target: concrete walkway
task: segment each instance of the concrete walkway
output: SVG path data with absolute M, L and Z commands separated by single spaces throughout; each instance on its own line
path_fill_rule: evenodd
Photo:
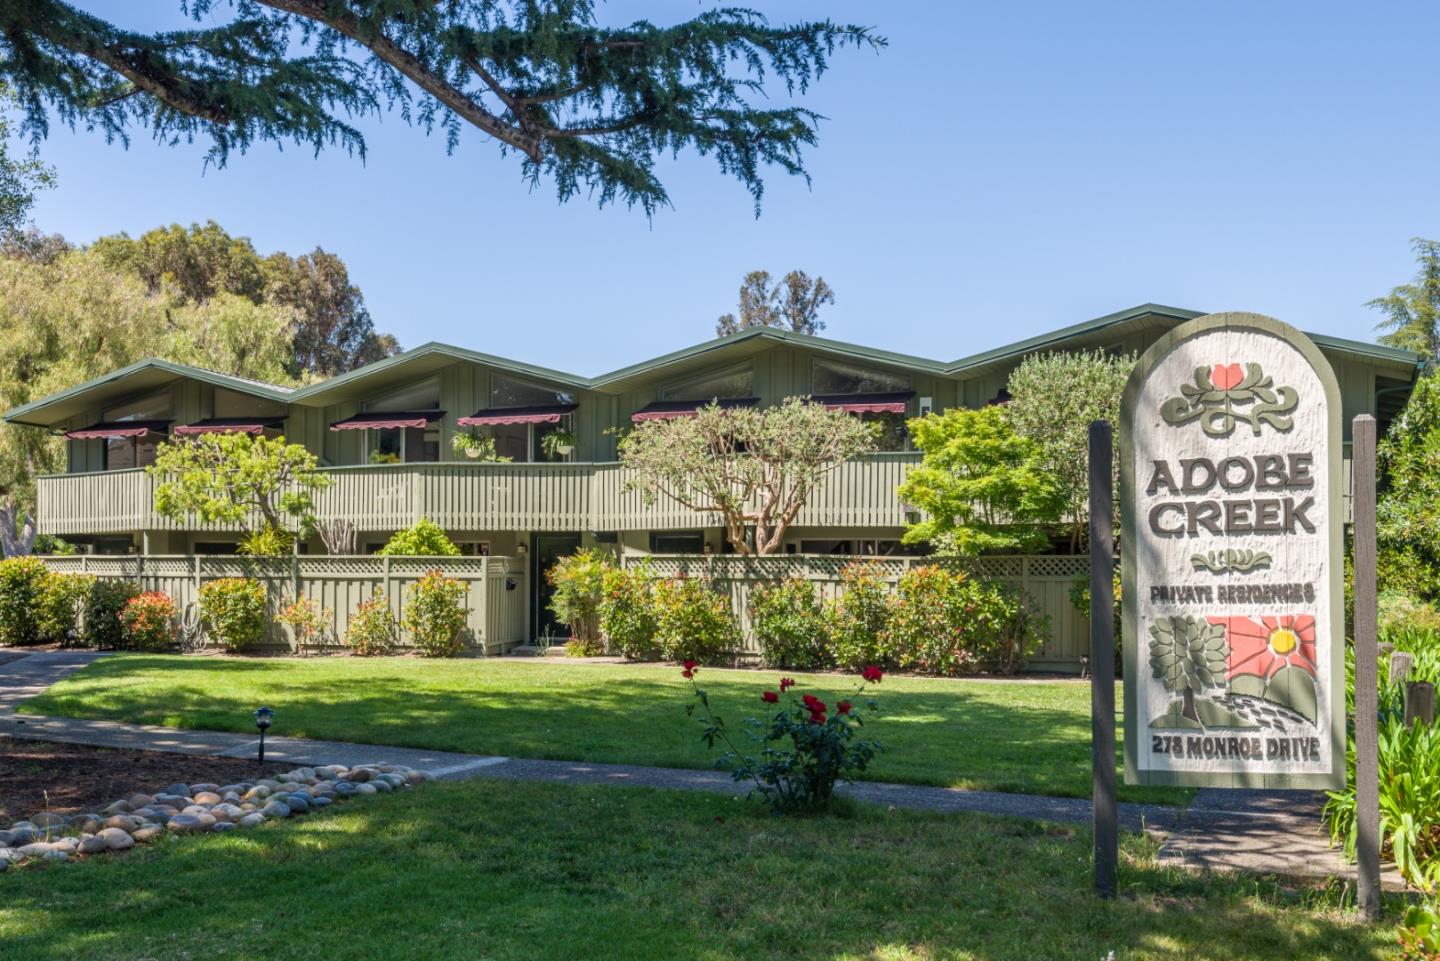
M 1302 877 L 1321 877 L 1353 873 L 1319 832 L 1319 798 L 1312 792 L 1267 792 L 1200 789 L 1189 808 L 1120 803 L 1120 823 L 1125 830 L 1158 832 L 1169 836 L 1158 856 L 1163 863 L 1197 869 L 1256 871 Z M 304 764 L 390 762 L 427 770 L 446 779 L 481 777 L 577 784 L 598 784 L 743 794 L 747 789 L 724 772 L 627 765 L 526 759 L 272 736 L 266 740 L 266 759 Z M 0 736 L 197 755 L 255 756 L 259 743 L 255 736 L 16 713 L 15 707 L 105 653 L 73 651 L 35 652 L 7 659 L 8 652 L 0 648 Z M 857 800 L 901 809 L 991 814 L 1062 823 L 1089 824 L 1092 813 L 1090 800 L 859 781 L 836 789 Z M 1386 875 L 1387 886 L 1401 886 L 1393 870 Z

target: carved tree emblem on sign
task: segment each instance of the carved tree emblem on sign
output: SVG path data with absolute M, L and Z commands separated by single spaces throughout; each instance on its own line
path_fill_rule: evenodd
M 1212 624 L 1202 618 L 1184 616 L 1160 617 L 1150 628 L 1150 664 L 1153 676 L 1162 682 L 1167 690 L 1181 694 L 1181 701 L 1176 705 L 1180 719 L 1201 726 L 1195 695 L 1224 684 L 1229 651 L 1224 625 Z
M 1298 393 L 1290 386 L 1274 387 L 1272 378 L 1264 373 L 1260 364 L 1249 361 L 1243 365 L 1235 363 L 1200 366 L 1195 369 L 1193 383 L 1181 384 L 1181 396 L 1164 401 L 1160 410 L 1162 418 L 1173 427 L 1199 420 L 1205 434 L 1212 437 L 1228 437 L 1239 423 L 1248 423 L 1254 435 L 1260 436 L 1262 425 L 1268 425 L 1278 431 L 1289 431 L 1294 424 L 1290 415 L 1298 405 Z

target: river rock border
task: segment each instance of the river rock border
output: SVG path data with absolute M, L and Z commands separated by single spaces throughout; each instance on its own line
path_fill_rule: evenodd
M 347 799 L 397 791 L 434 778 L 429 772 L 392 764 L 365 764 L 353 766 L 331 765 L 298 768 L 283 774 L 225 785 L 175 783 L 154 794 L 138 793 L 110 804 L 103 812 L 68 815 L 39 812 L 0 831 L 0 872 L 26 859 L 65 862 L 72 858 L 126 850 L 139 843 L 151 842 L 168 833 L 219 833 L 309 813 Z

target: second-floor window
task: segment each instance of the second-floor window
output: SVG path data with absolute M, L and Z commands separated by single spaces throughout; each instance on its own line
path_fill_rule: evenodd
M 436 462 L 440 460 L 440 424 L 437 420 L 422 427 L 397 427 L 369 430 L 370 448 L 367 460 L 373 463 L 399 463 Z M 365 402 L 364 408 L 367 413 L 403 412 L 439 410 L 440 389 L 438 380 L 429 380 Z
M 666 385 L 661 392 L 661 399 L 668 401 L 703 401 L 754 397 L 754 386 L 753 369 L 747 365 L 708 373 Z
M 546 435 L 562 433 L 573 435 L 573 415 L 565 414 L 556 422 L 497 424 L 488 428 L 495 440 L 497 453 L 516 462 L 553 462 L 566 460 L 568 455 L 559 453 L 559 447 L 545 442 Z M 492 409 L 563 406 L 575 403 L 571 392 L 496 374 L 491 379 L 489 404 Z
M 154 462 L 158 445 L 165 440 L 164 436 L 153 432 L 139 437 L 112 437 L 105 439 L 105 470 L 120 470 L 148 466 Z M 171 393 L 167 390 L 104 411 L 102 419 L 107 422 L 148 421 L 165 421 L 170 419 L 172 407 Z
M 902 395 L 911 392 L 912 382 L 908 375 L 834 361 L 816 359 L 812 369 L 812 396 L 838 399 L 850 397 L 860 400 L 869 395 Z M 856 414 L 865 421 L 880 424 L 876 448 L 882 451 L 903 451 L 909 449 L 908 432 L 905 425 L 907 413 L 896 411 L 872 411 Z

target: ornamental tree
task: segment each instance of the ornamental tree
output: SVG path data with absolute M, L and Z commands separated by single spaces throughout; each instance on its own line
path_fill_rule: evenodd
M 439 127 L 453 151 L 464 128 L 476 129 L 519 158 L 526 181 L 550 177 L 562 201 L 583 192 L 603 203 L 618 199 L 651 212 L 669 199 L 654 170 L 656 158 L 688 148 L 715 156 L 722 172 L 740 180 L 760 203 L 762 165 L 805 176 L 801 148 L 815 144 L 817 113 L 797 106 L 757 107 L 769 80 L 786 95 L 805 94 L 838 46 L 881 48 L 885 43 L 868 28 L 822 21 L 773 26 L 757 11 L 720 6 L 668 27 L 640 21 L 616 28 L 599 24 L 595 0 L 229 0 L 182 0 L 180 10 L 196 20 L 190 30 L 132 30 L 60 0 L 0 4 L 0 79 L 12 83 L 32 134 L 44 136 L 52 112 L 64 123 L 95 128 L 125 143 L 133 126 L 148 126 L 162 143 L 208 137 L 215 163 L 259 141 L 342 147 L 363 157 L 366 143 L 353 120 L 390 109 L 429 132 Z
M 977 410 L 955 408 L 908 422 L 912 440 L 923 455 L 921 464 L 910 472 L 896 491 L 901 500 L 921 510 L 925 518 L 907 528 L 903 538 L 906 543 L 930 542 L 942 552 L 966 555 L 1001 552 L 1027 552 L 1041 549 L 1048 541 L 1047 525 L 1059 523 L 1063 506 L 1059 483 L 1042 465 L 1039 444 L 1014 432 L 1001 409 L 993 406 Z
M 780 550 L 785 533 L 820 480 L 847 459 L 875 449 L 875 430 L 855 416 L 798 398 L 789 398 L 779 406 L 768 408 L 723 408 L 712 402 L 691 416 L 641 422 L 619 441 L 620 460 L 635 473 L 625 489 L 641 491 L 648 505 L 661 495 L 695 512 L 720 515 L 730 542 L 740 554 L 770 554 Z M 753 542 L 747 536 L 747 529 L 753 530 Z
M 145 470 L 160 481 L 155 490 L 155 510 L 163 516 L 176 520 L 191 514 L 206 522 L 236 524 L 246 535 L 267 531 L 303 533 L 315 524 L 313 494 L 330 486 L 331 478 L 319 471 L 316 457 L 300 445 L 288 443 L 284 439 L 239 433 L 217 433 L 164 443 L 158 448 L 155 462 Z

